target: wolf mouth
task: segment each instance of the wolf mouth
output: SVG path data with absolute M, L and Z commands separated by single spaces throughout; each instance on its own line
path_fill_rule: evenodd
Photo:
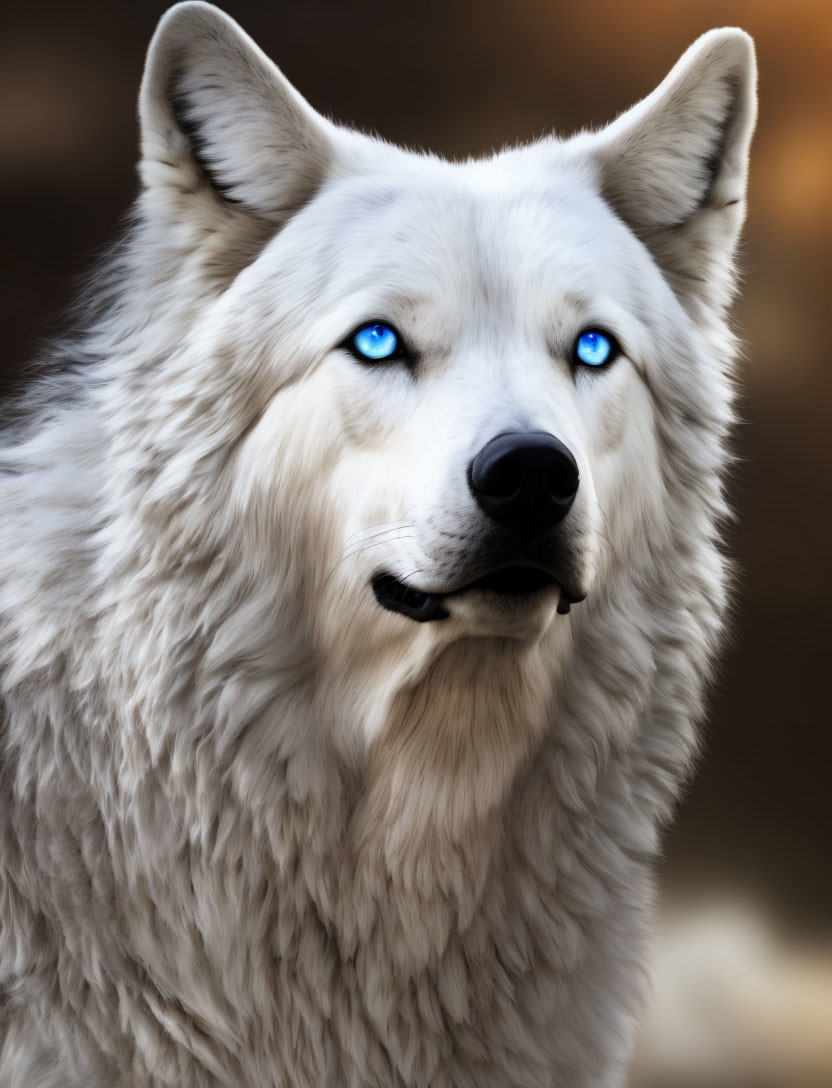
M 427 622 L 447 618 L 449 614 L 444 605 L 446 599 L 473 589 L 485 589 L 504 597 L 521 597 L 534 595 L 559 585 L 554 576 L 547 571 L 527 564 L 515 564 L 492 571 L 451 591 L 435 593 L 420 590 L 407 585 L 388 572 L 379 573 L 372 579 L 372 588 L 377 601 L 383 608 L 403 615 L 418 622 Z M 576 600 L 560 587 L 559 612 L 566 613 Z

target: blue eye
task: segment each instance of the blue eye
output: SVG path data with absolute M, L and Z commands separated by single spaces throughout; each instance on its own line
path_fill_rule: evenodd
M 381 361 L 389 359 L 401 353 L 401 343 L 398 334 L 390 327 L 382 323 L 377 323 L 363 327 L 352 335 L 352 347 L 357 355 L 365 359 L 373 361 Z
M 609 336 L 598 330 L 591 329 L 582 333 L 576 342 L 574 350 L 576 361 L 594 367 L 601 366 L 610 360 L 614 354 L 613 343 Z

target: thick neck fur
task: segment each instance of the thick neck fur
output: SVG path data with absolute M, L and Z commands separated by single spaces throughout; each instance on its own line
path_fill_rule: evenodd
M 348 766 L 330 754 L 295 753 L 266 777 L 255 774 L 244 745 L 238 750 L 229 790 L 213 814 L 203 799 L 222 759 L 206 738 L 193 749 L 163 753 L 130 794 L 122 816 L 146 837 L 116 883 L 126 889 L 123 938 L 162 990 L 176 995 L 178 1028 L 186 1049 L 226 1076 L 233 1055 L 243 1050 L 245 1075 L 252 1083 L 365 1084 L 462 1084 L 462 1069 L 477 1069 L 477 1084 L 544 1084 L 552 1014 L 560 1016 L 559 1040 L 579 1049 L 571 1032 L 585 1002 L 601 1001 L 596 1015 L 607 1016 L 635 984 L 630 976 L 642 939 L 631 901 L 646 899 L 642 859 L 652 853 L 652 822 L 640 830 L 631 813 L 633 784 L 620 759 L 599 758 L 595 736 L 546 690 L 529 697 L 524 661 L 535 653 L 484 642 L 454 646 L 394 700 L 389 721 L 361 765 Z M 635 702 L 648 699 L 650 677 L 611 661 L 610 672 L 629 692 L 616 708 L 622 752 L 635 751 Z M 603 951 L 615 931 L 626 932 L 626 963 L 610 965 Z M 592 996 L 596 956 L 604 965 L 604 997 Z M 563 729 L 542 738 L 543 712 L 555 713 Z M 175 1013 L 163 1005 L 155 1013 L 166 1026 Z M 525 1064 L 518 1066 L 517 1040 L 521 1024 Z M 310 784 L 302 797 L 295 794 L 298 780 Z M 292 1003 L 280 996 L 291 979 Z M 181 828 L 178 848 L 169 828 Z M 306 1060 L 307 1080 L 296 1080 Z M 183 886 L 182 856 L 189 864 Z

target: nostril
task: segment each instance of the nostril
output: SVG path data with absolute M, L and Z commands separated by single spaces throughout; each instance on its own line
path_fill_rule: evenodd
M 553 498 L 561 501 L 573 499 L 578 490 L 579 476 L 577 466 L 570 454 L 570 459 L 564 458 L 549 477 L 549 491 Z
M 499 459 L 477 458 L 472 465 L 470 474 L 472 486 L 475 491 L 496 498 L 502 498 L 506 499 L 514 497 L 520 489 L 522 482 L 522 477 L 516 466 L 506 459 Z

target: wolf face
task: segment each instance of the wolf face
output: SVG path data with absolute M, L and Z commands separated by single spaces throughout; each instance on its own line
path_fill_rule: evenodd
M 597 593 L 634 550 L 655 548 L 667 536 L 672 492 L 688 485 L 669 476 L 661 418 L 676 410 L 691 430 L 729 415 L 724 346 L 714 338 L 730 289 L 730 259 L 742 218 L 747 150 L 754 119 L 752 54 L 748 38 L 737 30 L 714 31 L 693 46 L 655 93 L 605 130 L 563 142 L 552 138 L 475 162 L 451 163 L 405 151 L 335 126 L 313 112 L 251 41 L 215 9 L 191 3 L 164 18 L 151 49 L 141 99 L 145 215 L 164 230 L 186 234 L 190 275 L 212 274 L 223 288 L 193 321 L 181 353 L 222 361 L 211 377 L 230 450 L 225 470 L 234 522 L 306 612 L 314 646 L 338 656 L 346 628 L 368 660 L 391 642 L 423 655 L 469 635 L 558 640 L 571 605 Z M 388 328 L 397 348 L 390 358 L 362 358 L 354 334 L 367 327 Z M 599 367 L 584 363 L 575 352 L 581 336 L 594 330 L 609 339 L 612 356 Z M 717 444 L 699 454 L 716 472 Z M 670 456 L 685 456 L 683 432 Z

